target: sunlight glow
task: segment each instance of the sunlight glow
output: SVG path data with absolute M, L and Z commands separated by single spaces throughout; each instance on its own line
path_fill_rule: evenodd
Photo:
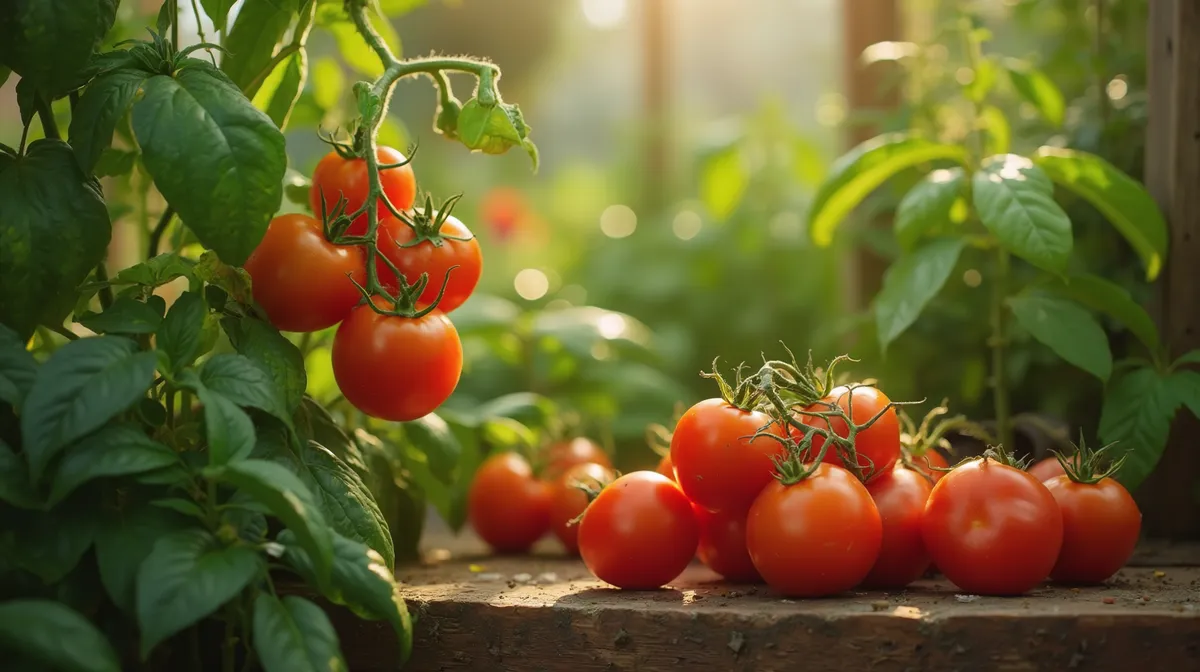
M 1128 83 L 1126 79 L 1123 75 L 1118 75 L 1109 82 L 1106 87 L 1106 91 L 1107 95 L 1111 100 L 1115 101 L 1123 99 L 1128 94 Z
M 981 273 L 975 269 L 967 269 L 963 275 L 963 281 L 968 287 L 975 288 L 981 285 L 982 279 Z
M 700 233 L 703 223 L 700 215 L 693 211 L 689 210 L 682 210 L 675 217 L 672 224 L 672 230 L 675 236 L 681 240 L 690 240 Z
M 582 11 L 588 23 L 597 28 L 612 28 L 621 23 L 625 16 L 627 0 L 581 0 Z
M 600 216 L 600 227 L 605 236 L 612 238 L 624 238 L 633 234 L 637 226 L 637 214 L 627 206 L 618 204 L 607 207 Z
M 597 325 L 597 330 L 602 337 L 610 340 L 618 337 L 622 335 L 626 328 L 626 320 L 622 315 L 615 313 L 608 313 L 599 318 Z
M 518 295 L 524 299 L 532 301 L 542 298 L 549 289 L 549 280 L 545 273 L 537 269 L 527 268 L 517 273 L 514 279 L 514 288 Z

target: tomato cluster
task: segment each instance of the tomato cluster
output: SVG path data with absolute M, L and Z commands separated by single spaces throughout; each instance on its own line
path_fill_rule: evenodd
M 378 223 L 373 242 L 369 236 L 368 216 L 363 207 L 370 193 L 367 162 L 339 148 L 322 158 L 312 175 L 311 206 L 318 217 L 301 214 L 284 214 L 272 220 L 263 239 L 246 263 L 254 299 L 275 327 L 283 331 L 313 332 L 339 325 L 332 344 L 332 366 L 337 384 L 347 400 L 368 415 L 391 421 L 411 421 L 432 412 L 454 392 L 462 370 L 462 347 L 457 331 L 446 315 L 469 299 L 480 279 L 482 263 L 480 247 L 468 228 L 449 212 L 453 200 L 438 212 L 427 199 L 425 206 L 414 208 L 416 189 L 415 173 L 403 153 L 382 145 L 376 150 L 383 193 L 378 204 Z M 408 307 L 412 315 L 396 314 L 396 302 L 370 290 L 374 285 L 401 299 L 403 286 L 392 266 L 404 276 L 404 286 L 418 285 L 424 274 L 427 282 Z M 336 211 L 352 217 L 341 234 L 331 234 L 320 216 L 336 219 Z M 375 265 L 374 284 L 368 273 L 370 256 Z

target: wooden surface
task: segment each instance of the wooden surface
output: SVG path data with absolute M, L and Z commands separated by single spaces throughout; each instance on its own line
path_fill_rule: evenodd
M 1148 70 L 1149 114 L 1145 172 L 1147 186 L 1167 218 L 1170 229 L 1169 256 L 1163 273 L 1161 330 L 1173 356 L 1200 348 L 1200 275 L 1195 268 L 1200 260 L 1200 3 L 1195 0 L 1155 0 L 1150 3 Z M 1152 535 L 1200 539 L 1200 450 L 1196 450 L 1196 437 L 1200 435 L 1200 422 L 1185 410 L 1179 413 L 1161 463 L 1137 493 L 1146 531 Z

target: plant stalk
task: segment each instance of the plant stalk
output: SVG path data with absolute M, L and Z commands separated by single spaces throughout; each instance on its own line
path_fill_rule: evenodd
M 107 269 L 106 262 L 102 260 L 97 265 L 95 272 L 95 277 L 97 282 L 104 283 L 99 292 L 99 299 L 102 309 L 107 310 L 112 304 L 114 300 L 114 293 L 112 287 L 108 283 L 109 277 Z
M 147 259 L 157 256 L 161 240 L 175 212 L 173 207 L 168 204 L 161 216 L 157 225 L 150 235 L 147 252 Z
M 56 122 L 51 105 L 42 95 L 36 93 L 36 110 L 39 118 L 42 124 L 45 137 L 52 139 L 61 139 L 61 135 Z
M 993 282 L 993 293 L 991 305 L 991 320 L 992 332 L 990 343 L 992 350 L 992 377 L 996 431 L 1000 444 L 1009 450 L 1013 450 L 1012 441 L 1011 410 L 1006 369 L 1006 339 L 1005 308 L 1009 271 L 1009 252 L 998 247 Z

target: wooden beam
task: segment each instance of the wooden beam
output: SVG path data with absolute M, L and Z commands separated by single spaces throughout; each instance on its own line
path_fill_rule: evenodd
M 1166 216 L 1170 229 L 1170 249 L 1162 280 L 1161 330 L 1173 357 L 1200 348 L 1200 224 L 1200 3 L 1196 0 L 1154 0 L 1149 3 L 1148 72 L 1149 115 L 1145 170 L 1146 185 Z M 1147 534 L 1178 539 L 1200 537 L 1200 423 L 1186 409 L 1179 414 L 1160 465 L 1139 490 L 1138 497 L 1144 516 L 1144 529 Z

